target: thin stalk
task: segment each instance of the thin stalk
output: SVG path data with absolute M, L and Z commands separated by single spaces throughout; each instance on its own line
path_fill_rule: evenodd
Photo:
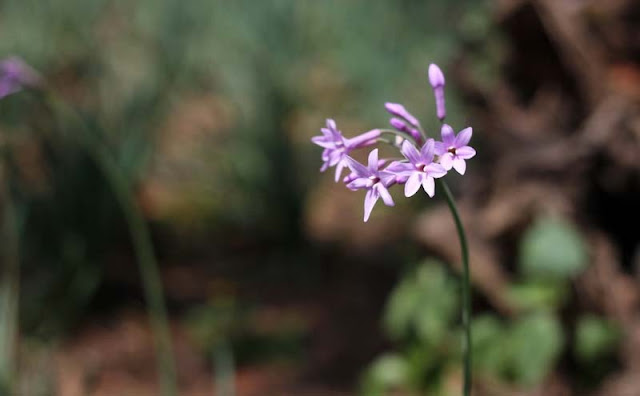
M 214 350 L 213 354 L 214 368 L 214 394 L 220 396 L 235 396 L 234 367 L 234 358 L 232 349 L 230 343 L 226 340 L 220 340 Z
M 105 144 L 89 131 L 80 116 L 65 104 L 49 94 L 46 99 L 56 115 L 72 121 L 81 128 L 83 133 L 71 135 L 85 148 L 89 156 L 94 160 L 109 184 L 122 210 L 128 225 L 140 272 L 149 312 L 151 327 L 154 335 L 157 360 L 157 366 L 162 395 L 167 396 L 177 396 L 177 377 L 172 347 L 169 323 L 158 265 L 154 252 L 149 230 L 134 195 L 129 181 L 123 174 L 121 169 L 113 157 L 112 153 L 108 151 Z
M 394 130 L 390 129 L 380 129 L 381 134 L 392 134 L 392 135 L 401 137 L 401 138 L 409 140 L 415 143 L 416 143 L 414 137 L 407 133 Z
M 417 125 L 418 129 L 419 130 L 424 141 L 426 142 L 428 136 L 426 132 L 422 127 L 421 125 Z
M 20 257 L 19 256 L 20 230 L 16 205 L 11 196 L 11 189 L 7 187 L 4 198 L 2 258 L 3 262 L 2 280 L 0 286 L 0 336 L 0 394 L 12 394 L 15 383 L 17 355 L 17 343 L 19 328 Z
M 471 391 L 472 375 L 471 364 L 472 360 L 471 345 L 472 340 L 470 319 L 471 311 L 470 284 L 470 274 L 468 252 L 468 247 L 465 232 L 452 194 L 448 186 L 444 180 L 438 179 L 441 187 L 444 192 L 447 203 L 455 223 L 458 235 L 462 255 L 463 273 L 462 296 L 462 322 L 464 334 L 463 343 L 463 359 L 464 371 L 463 396 L 471 396 Z

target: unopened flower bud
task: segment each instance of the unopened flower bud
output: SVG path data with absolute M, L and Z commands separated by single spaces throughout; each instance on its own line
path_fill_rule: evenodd
M 442 121 L 446 116 L 446 111 L 444 90 L 445 82 L 444 76 L 440 68 L 434 64 L 430 64 L 428 71 L 430 85 L 432 86 L 435 98 L 436 105 L 436 109 L 437 117 Z

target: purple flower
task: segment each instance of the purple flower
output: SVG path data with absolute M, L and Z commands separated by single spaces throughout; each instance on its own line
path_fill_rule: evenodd
M 354 173 L 356 172 L 351 171 L 348 175 L 343 178 L 343 183 L 348 186 L 351 182 L 358 178 L 358 174 Z M 378 162 L 378 169 L 382 168 L 388 161 L 387 159 L 379 159 Z
M 465 160 L 472 158 L 476 155 L 476 150 L 467 145 L 472 137 L 472 127 L 462 129 L 456 137 L 453 129 L 448 124 L 443 124 L 441 131 L 442 142 L 435 142 L 435 153 L 440 157 L 439 162 L 447 171 L 453 168 L 462 175 L 466 172 L 466 164 Z
M 434 139 L 428 139 L 419 152 L 416 147 L 406 140 L 402 145 L 401 152 L 410 163 L 394 163 L 387 168 L 388 171 L 407 177 L 405 184 L 405 196 L 409 197 L 414 195 L 419 189 L 421 185 L 425 192 L 432 198 L 435 193 L 435 183 L 434 178 L 439 178 L 444 176 L 447 172 L 445 168 L 441 165 L 433 162 L 434 154 Z
M 368 160 L 368 166 L 366 167 L 347 155 L 347 164 L 352 171 L 357 177 L 346 186 L 353 190 L 363 189 L 367 190 L 364 203 L 364 221 L 367 222 L 374 206 L 380 197 L 387 206 L 394 206 L 394 202 L 387 188 L 395 179 L 395 174 L 383 170 L 379 170 L 378 149 L 374 149 L 369 155 Z
M 436 103 L 436 107 L 437 117 L 442 121 L 446 116 L 446 112 L 444 91 L 445 81 L 444 76 L 442 72 L 438 66 L 434 64 L 430 64 L 428 71 L 429 81 L 433 89 L 434 94 Z
M 326 128 L 321 128 L 322 136 L 314 136 L 311 141 L 324 149 L 322 156 L 323 164 L 320 170 L 323 172 L 332 166 L 336 166 L 335 181 L 338 182 L 344 168 L 347 164 L 346 159 L 348 154 L 354 149 L 368 146 L 376 143 L 376 139 L 380 136 L 380 130 L 376 129 L 369 131 L 350 139 L 344 138 L 340 130 L 338 130 L 335 121 L 331 119 L 327 119 L 326 124 Z
M 10 57 L 0 61 L 0 99 L 19 91 L 26 86 L 34 86 L 39 82 L 40 78 L 36 72 L 33 69 L 20 59 L 16 57 Z

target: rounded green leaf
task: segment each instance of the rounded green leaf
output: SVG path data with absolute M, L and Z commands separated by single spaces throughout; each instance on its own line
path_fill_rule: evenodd
M 551 218 L 537 220 L 534 225 L 527 230 L 521 242 L 519 262 L 521 271 L 526 275 L 538 279 L 565 279 L 574 276 L 582 271 L 587 263 L 587 254 L 584 241 L 577 231 L 569 224 L 559 219 Z
M 454 318 L 457 314 L 458 301 L 457 284 L 447 273 L 442 264 L 433 260 L 427 260 L 415 270 L 406 275 L 392 292 L 386 307 L 384 319 L 385 328 L 393 339 L 400 339 L 415 334 L 422 340 L 429 343 L 438 343 L 450 329 Z
M 362 394 L 367 395 L 384 395 L 390 390 L 407 387 L 409 382 L 409 376 L 410 368 L 408 363 L 401 355 L 389 353 L 377 358 L 368 368 L 364 376 L 362 384 Z
M 614 351 L 620 338 L 620 329 L 613 323 L 606 319 L 590 315 L 580 318 L 576 327 L 575 350 L 577 357 L 584 362 L 592 362 L 606 356 Z
M 562 350 L 563 344 L 563 334 L 560 324 L 556 318 L 549 314 L 534 314 L 522 318 L 513 324 L 505 347 L 510 356 L 507 368 L 507 374 L 520 384 L 532 386 L 542 382 L 554 366 Z

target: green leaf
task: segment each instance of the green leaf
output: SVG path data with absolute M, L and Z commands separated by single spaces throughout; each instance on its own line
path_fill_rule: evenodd
M 407 275 L 392 292 L 385 311 L 384 324 L 390 336 L 395 339 L 401 339 L 415 334 L 423 341 L 429 343 L 437 343 L 452 329 L 452 321 L 457 312 L 458 303 L 456 282 L 449 276 L 441 263 L 433 260 L 427 260 L 417 268 L 417 270 Z
M 575 347 L 575 351 L 578 358 L 583 362 L 593 362 L 610 354 L 615 350 L 620 339 L 621 334 L 620 330 L 616 324 L 606 319 L 591 315 L 581 317 L 578 322 L 576 330 Z
M 507 294 L 508 300 L 516 307 L 522 310 L 542 310 L 558 308 L 563 302 L 566 296 L 566 287 L 564 283 L 554 282 L 530 282 L 528 283 L 510 285 Z
M 483 315 L 475 318 L 472 322 L 473 335 L 472 340 L 473 366 L 476 371 L 497 376 L 503 371 L 509 357 L 504 348 L 504 342 L 507 332 L 504 325 L 494 315 Z
M 518 383 L 531 386 L 540 383 L 552 369 L 562 350 L 563 344 L 563 335 L 561 327 L 557 319 L 552 315 L 544 313 L 530 315 L 518 320 L 511 329 L 507 342 L 504 346 L 506 352 L 510 354 L 508 361 L 507 373 Z
M 566 279 L 576 275 L 584 269 L 587 263 L 587 254 L 584 241 L 577 231 L 569 224 L 559 219 L 549 218 L 537 220 L 534 225 L 527 230 L 521 242 L 519 262 L 520 268 L 525 275 L 537 279 Z
M 364 376 L 362 386 L 362 394 L 367 395 L 384 395 L 387 391 L 400 388 L 405 388 L 409 386 L 409 377 L 410 367 L 406 360 L 398 354 L 388 353 L 377 358 L 368 368 Z

